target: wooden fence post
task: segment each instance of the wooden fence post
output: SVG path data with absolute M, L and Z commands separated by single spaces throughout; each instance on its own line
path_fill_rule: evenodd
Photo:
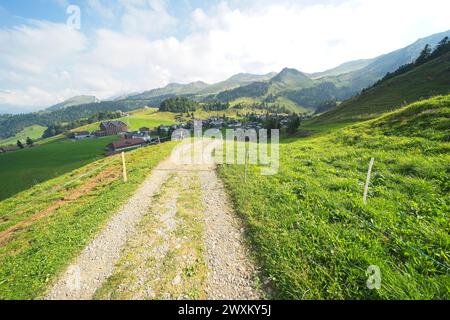
M 366 181 L 364 189 L 363 200 L 363 204 L 366 205 L 367 201 L 367 197 L 368 191 L 371 175 L 372 170 L 374 163 L 374 158 L 371 158 L 371 159 L 368 170 Z
M 122 152 L 121 155 L 122 159 L 123 171 L 123 179 L 125 183 L 126 183 L 128 179 L 127 177 L 127 173 L 125 157 L 125 152 Z

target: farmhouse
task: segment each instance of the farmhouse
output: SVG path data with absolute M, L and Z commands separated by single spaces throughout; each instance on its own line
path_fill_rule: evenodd
M 82 131 L 80 132 L 73 132 L 71 136 L 72 139 L 78 140 L 88 138 L 90 137 L 90 133 L 87 131 Z
M 151 137 L 149 133 L 148 132 L 136 131 L 134 132 L 129 132 L 124 134 L 125 139 L 137 139 L 139 138 L 144 140 L 147 142 L 149 142 L 151 139 Z
M 142 146 L 146 144 L 146 140 L 139 138 L 135 138 L 131 139 L 124 139 L 117 141 L 115 141 L 108 145 L 107 147 L 111 153 L 113 153 L 131 149 L 137 148 Z
M 210 117 L 209 119 L 204 122 L 204 126 L 211 128 L 221 128 L 224 124 L 225 122 L 223 118 L 215 117 Z
M 120 133 L 126 132 L 128 131 L 128 127 L 124 122 L 120 121 L 110 121 L 106 122 L 102 122 L 100 125 L 100 131 L 95 132 L 96 136 L 105 136 L 116 135 Z

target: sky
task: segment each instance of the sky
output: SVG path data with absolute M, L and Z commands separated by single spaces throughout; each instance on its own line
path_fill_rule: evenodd
M 374 57 L 406 46 L 423 37 L 450 29 L 450 1 L 446 0 L 311 0 L 120 0 L 0 0 L 0 112 L 20 113 L 44 108 L 74 96 L 84 94 L 106 99 L 125 93 L 139 92 L 173 83 L 185 83 L 196 81 L 215 83 L 241 72 L 260 74 L 279 71 L 285 67 L 295 68 L 304 72 L 316 72 L 325 70 L 351 60 Z

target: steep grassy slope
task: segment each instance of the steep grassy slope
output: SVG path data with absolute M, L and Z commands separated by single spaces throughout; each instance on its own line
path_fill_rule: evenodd
M 372 59 L 371 63 L 360 69 L 351 72 L 329 77 L 322 78 L 323 80 L 337 83 L 341 86 L 348 86 L 356 93 L 371 85 L 383 77 L 386 73 L 394 71 L 403 65 L 411 62 L 415 60 L 423 49 L 428 44 L 433 48 L 445 37 L 450 35 L 450 30 L 444 32 L 438 33 L 418 40 L 408 46 Z
M 220 168 L 220 173 L 229 189 L 236 208 L 249 228 L 250 240 L 262 266 L 276 287 L 280 299 L 450 299 L 450 284 L 449 271 L 411 248 L 417 248 L 432 258 L 450 266 L 449 181 L 450 148 L 448 144 L 450 109 L 450 96 L 435 98 L 412 105 L 378 119 L 341 129 L 329 134 L 297 140 L 283 140 L 280 147 L 280 171 L 274 176 L 260 176 L 260 167 L 250 167 L 246 184 L 243 178 L 244 166 L 225 165 Z M 381 273 L 381 290 L 370 290 L 366 285 L 369 275 L 365 274 L 370 265 L 379 266 Z M 370 157 L 375 158 L 367 205 L 362 204 L 362 195 Z
M 38 185 L 16 196 L 0 202 L 0 233 L 22 222 L 22 227 L 16 230 L 7 239 L 0 243 L 0 299 L 32 299 L 41 298 L 47 287 L 74 259 L 86 245 L 104 226 L 108 220 L 128 199 L 149 174 L 154 166 L 171 153 L 173 142 L 140 149 L 127 153 L 128 183 L 122 181 L 120 156 L 103 159 Z M 81 178 L 67 187 L 61 188 L 65 183 L 77 178 Z M 105 164 L 102 169 L 92 172 L 93 169 Z
M 336 108 L 322 115 L 315 120 L 316 124 L 325 123 L 332 123 L 342 121 L 355 121 L 373 118 L 382 113 L 399 108 L 403 105 L 416 101 L 420 99 L 439 94 L 446 94 L 450 92 L 450 53 L 442 56 L 416 68 L 406 73 L 383 82 L 379 85 L 352 99 L 343 103 Z
M 392 112 L 371 122 L 370 127 L 379 131 L 388 136 L 394 135 L 401 136 L 425 138 L 429 140 L 446 142 L 450 142 L 450 95 L 445 96 L 439 96 L 412 104 L 397 111 Z
M 15 145 L 17 141 L 17 140 L 21 140 L 24 144 L 28 136 L 29 137 L 35 140 L 41 138 L 43 134 L 46 129 L 46 127 L 38 125 L 34 125 L 25 128 L 14 136 L 9 138 L 0 140 L 0 146 L 5 145 Z

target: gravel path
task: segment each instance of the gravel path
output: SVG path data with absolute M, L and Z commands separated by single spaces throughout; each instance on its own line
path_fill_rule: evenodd
M 50 290 L 47 295 L 46 299 L 51 300 L 84 300 L 91 299 L 97 289 L 112 273 L 115 263 L 120 257 L 121 250 L 129 236 L 133 233 L 134 227 L 141 218 L 143 214 L 147 212 L 151 204 L 149 200 L 159 190 L 161 186 L 168 177 L 169 171 L 161 170 L 154 170 L 153 172 L 119 212 L 115 214 L 104 230 L 84 249 L 74 264 L 70 266 L 67 270 Z M 169 162 L 165 161 L 157 167 L 162 168 L 167 166 Z
M 233 212 L 223 186 L 216 174 L 214 165 L 209 157 L 199 157 L 200 146 L 208 146 L 212 142 L 201 142 L 195 144 L 193 148 L 187 142 L 179 148 L 184 159 L 193 149 L 196 157 L 195 164 L 187 161 L 183 164 L 173 158 L 166 160 L 156 167 L 151 174 L 124 207 L 116 214 L 112 218 L 106 227 L 82 252 L 73 265 L 68 268 L 48 292 L 46 299 L 53 300 L 82 300 L 92 299 L 97 291 L 113 273 L 116 264 L 119 260 L 123 249 L 128 240 L 134 233 L 136 225 L 150 209 L 152 205 L 152 198 L 161 188 L 171 175 L 195 174 L 199 177 L 202 189 L 202 200 L 203 204 L 205 229 L 204 250 L 205 260 L 209 271 L 204 284 L 208 299 L 257 299 L 263 296 L 255 285 L 257 277 L 257 270 L 251 260 L 244 241 L 243 230 Z M 134 297 L 138 299 L 143 296 L 139 294 Z
M 200 174 L 205 212 L 205 224 L 206 228 L 205 233 L 206 261 L 210 270 L 206 286 L 206 290 L 208 295 L 208 299 L 215 300 L 235 300 L 233 299 L 246 300 L 259 299 L 263 296 L 255 287 L 257 276 L 257 270 L 254 265 L 249 259 L 249 253 L 244 241 L 244 230 L 234 215 L 233 211 L 229 203 L 227 195 L 221 182 L 214 171 L 203 171 Z

